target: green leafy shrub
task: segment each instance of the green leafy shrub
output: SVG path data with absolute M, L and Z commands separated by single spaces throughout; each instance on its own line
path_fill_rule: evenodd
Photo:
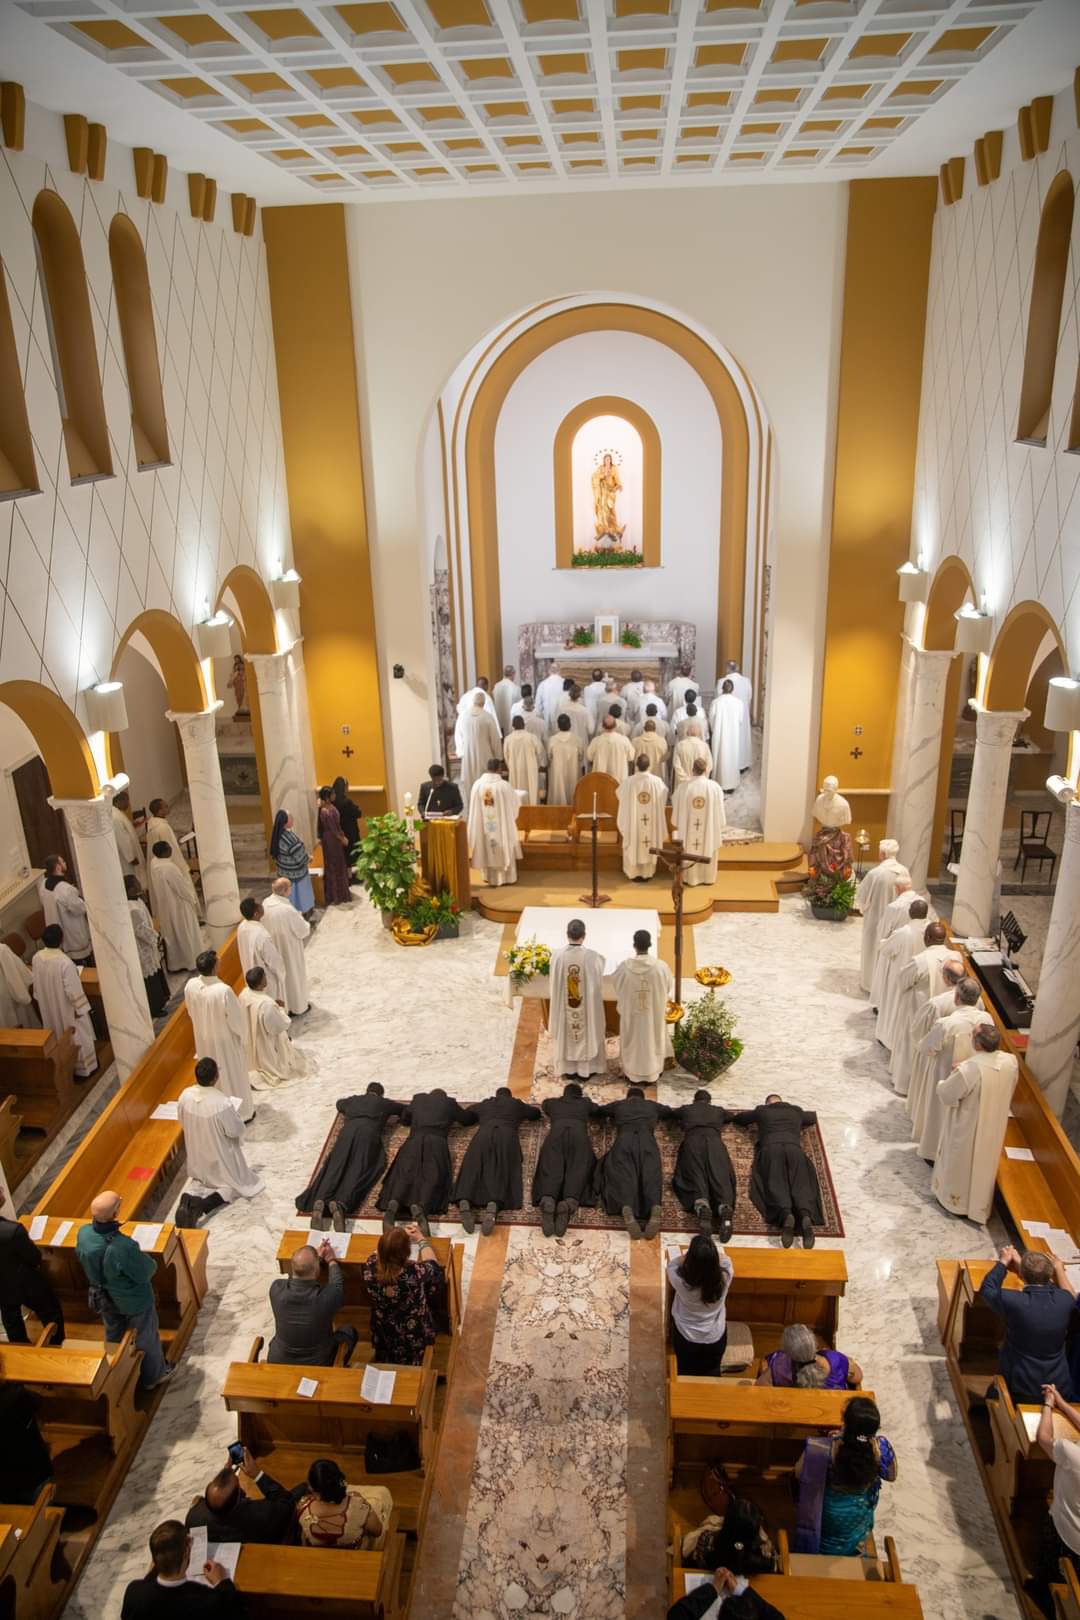
M 365 889 L 372 904 L 380 911 L 398 914 L 405 912 L 407 898 L 416 880 L 416 854 L 411 823 L 397 814 L 368 817 L 365 834 L 356 847 L 354 874 L 357 880 Z
M 574 551 L 572 558 L 572 568 L 613 568 L 640 567 L 644 566 L 642 554 L 637 551 L 615 548 L 610 550 L 594 551 Z
M 684 1016 L 674 1027 L 673 1042 L 676 1057 L 681 1067 L 707 1083 L 731 1066 L 744 1050 L 743 1043 L 735 1034 L 736 1018 L 724 1001 L 718 998 L 715 990 L 709 990 L 705 995 L 689 1005 Z

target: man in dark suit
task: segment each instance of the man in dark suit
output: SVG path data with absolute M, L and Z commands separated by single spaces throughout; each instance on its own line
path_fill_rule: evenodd
M 56 1330 L 51 1343 L 58 1346 L 64 1339 L 65 1327 L 61 1304 L 42 1270 L 42 1255 L 20 1222 L 0 1217 L 0 1315 L 8 1340 L 13 1343 L 28 1343 L 29 1339 L 22 1314 L 22 1306 L 30 1307 L 43 1323 L 54 1323 Z
M 188 1510 L 185 1521 L 187 1528 L 206 1527 L 208 1542 L 235 1542 L 258 1544 L 276 1544 L 281 1542 L 290 1525 L 297 1500 L 307 1492 L 306 1481 L 290 1490 L 281 1485 L 258 1466 L 246 1447 L 238 1472 L 258 1487 L 262 1499 L 249 1497 L 241 1487 L 236 1471 L 230 1465 L 219 1471 L 209 1483 L 203 1496 Z
M 455 816 L 463 813 L 463 800 L 458 784 L 448 780 L 442 766 L 433 763 L 429 771 L 429 780 L 420 785 L 418 800 L 418 808 L 421 815 Z
M 805 1248 L 813 1248 L 815 1239 L 813 1226 L 823 1221 L 816 1170 L 801 1147 L 801 1129 L 816 1124 L 816 1115 L 784 1101 L 778 1094 L 770 1094 L 763 1105 L 733 1114 L 734 1123 L 744 1127 L 757 1126 L 757 1136 L 750 1185 L 750 1199 L 768 1224 L 780 1227 L 782 1246 L 792 1247 L 797 1225 Z
M 218 1562 L 207 1560 L 201 1572 L 208 1583 L 205 1587 L 187 1576 L 193 1539 L 179 1520 L 168 1520 L 157 1526 L 149 1539 L 154 1573 L 129 1583 L 123 1600 L 121 1620 L 157 1620 L 174 1615 L 189 1620 L 237 1620 L 243 1613 L 242 1600 L 233 1582 Z
M 317 1252 L 310 1244 L 298 1249 L 291 1260 L 291 1276 L 276 1278 L 268 1293 L 275 1320 L 275 1333 L 270 1343 L 267 1358 L 270 1363 L 301 1365 L 332 1365 L 340 1345 L 345 1343 L 350 1353 L 357 1340 L 357 1330 L 350 1325 L 335 1330 L 334 1318 L 344 1301 L 343 1275 L 329 1243 L 325 1239 Z M 319 1282 L 319 1259 L 327 1261 L 328 1277 L 325 1286 Z
M 1073 1381 L 1066 1354 L 1066 1335 L 1078 1303 L 1065 1275 L 1063 1264 L 1056 1257 L 1033 1251 L 1020 1256 L 1015 1248 L 1007 1246 L 984 1280 L 978 1294 L 985 1304 L 1005 1321 L 1004 1339 L 999 1354 L 999 1368 L 1014 1402 L 1041 1405 L 1044 1385 L 1053 1384 L 1067 1402 L 1074 1399 Z M 1003 1288 L 1008 1271 L 1019 1277 L 1024 1286 L 1017 1290 Z

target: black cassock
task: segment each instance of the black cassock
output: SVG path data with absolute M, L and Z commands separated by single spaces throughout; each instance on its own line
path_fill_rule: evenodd
M 643 1097 L 628 1097 L 601 1107 L 598 1114 L 614 1121 L 617 1128 L 616 1140 L 598 1165 L 596 1183 L 601 1203 L 609 1215 L 619 1215 L 624 1207 L 629 1207 L 637 1219 L 646 1220 L 653 1207 L 662 1203 L 662 1166 L 654 1132 L 656 1121 L 672 1117 L 675 1110 Z
M 792 1214 L 799 1220 L 807 1213 L 813 1225 L 820 1225 L 823 1221 L 819 1185 L 814 1167 L 802 1149 L 800 1132 L 803 1127 L 816 1124 L 816 1113 L 804 1111 L 795 1105 L 783 1102 L 763 1105 L 734 1114 L 734 1123 L 743 1126 L 756 1126 L 758 1132 L 749 1191 L 752 1202 L 769 1225 L 781 1226 L 786 1216 Z
M 523 1203 L 522 1172 L 522 1153 L 518 1132 L 520 1124 L 526 1120 L 540 1120 L 541 1110 L 512 1096 L 496 1096 L 472 1105 L 471 1111 L 481 1122 L 468 1146 L 451 1195 L 451 1202 L 458 1203 L 463 1199 L 476 1208 L 493 1202 L 501 1209 L 519 1210 Z
M 539 1155 L 532 1188 L 532 1204 L 537 1207 L 545 1196 L 559 1200 L 570 1200 L 587 1207 L 595 1205 L 594 1176 L 597 1164 L 588 1129 L 588 1120 L 600 1115 L 600 1108 L 587 1097 L 561 1096 L 546 1099 L 541 1106 L 551 1123 Z
M 406 1208 L 417 1204 L 427 1213 L 442 1213 L 448 1208 L 452 1171 L 448 1145 L 448 1134 L 452 1124 L 474 1124 L 477 1117 L 471 1110 L 463 1108 L 439 1087 L 430 1092 L 417 1094 L 402 1117 L 410 1126 L 410 1134 L 399 1150 L 382 1184 L 375 1206 L 383 1212 L 392 1201 Z
M 310 1211 L 317 1200 L 326 1203 L 337 1201 L 345 1211 L 358 1208 L 385 1168 L 386 1160 L 382 1137 L 385 1123 L 393 1115 L 404 1116 L 408 1105 L 371 1092 L 339 1099 L 336 1111 L 343 1116 L 343 1123 L 330 1154 L 313 1182 L 295 1201 L 298 1211 Z
M 736 1198 L 736 1184 L 733 1166 L 721 1132 L 723 1126 L 734 1118 L 733 1112 L 704 1101 L 696 1101 L 671 1111 L 684 1130 L 672 1179 L 672 1188 L 683 1209 L 693 1214 L 695 1202 L 703 1200 L 714 1210 L 726 1205 L 734 1210 Z

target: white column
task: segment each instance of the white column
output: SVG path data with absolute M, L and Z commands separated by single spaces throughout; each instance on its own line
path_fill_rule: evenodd
M 954 932 L 961 936 L 984 936 L 989 930 L 1007 795 L 1012 745 L 1019 725 L 1030 711 L 995 711 L 982 709 L 977 713 L 975 750 L 967 806 L 956 893 L 951 921 Z
M 910 726 L 913 685 L 913 655 L 916 650 L 915 645 L 906 634 L 902 634 L 902 651 L 899 675 L 890 780 L 890 795 L 887 816 L 886 832 L 888 837 L 898 838 L 899 820 L 906 779 L 907 759 L 907 740 Z
M 1065 833 L 1026 1056 L 1028 1063 L 1058 1118 L 1062 1116 L 1068 1095 L 1077 1040 L 1080 1035 L 1080 802 L 1072 802 L 1066 809 Z
M 948 675 L 956 651 L 928 651 L 912 647 L 912 674 L 910 711 L 905 744 L 905 764 L 903 790 L 898 808 L 897 829 L 901 861 L 910 869 L 913 887 L 921 892 L 925 889 L 931 856 L 931 840 L 936 807 L 945 698 Z
M 183 747 L 193 822 L 198 844 L 199 865 L 210 943 L 219 948 L 239 922 L 239 892 L 216 738 L 216 706 L 212 710 L 186 713 L 166 711 L 166 717 L 177 724 Z
M 119 1075 L 124 1079 L 155 1038 L 113 828 L 111 808 L 112 792 L 107 790 L 104 796 L 89 800 L 50 799 L 51 806 L 63 810 L 77 860 L 106 1020 Z
M 250 654 L 244 655 L 254 671 L 257 686 L 267 774 L 266 788 L 271 818 L 282 808 L 292 815 L 298 832 L 310 849 L 311 843 L 308 831 L 312 826 L 313 813 L 304 779 L 302 753 L 288 697 L 288 653 Z
M 299 742 L 304 790 L 303 810 L 305 819 L 298 820 L 300 835 L 310 848 L 316 837 L 315 795 L 318 786 L 312 736 L 302 637 L 297 637 L 288 650 L 289 689 L 294 725 Z M 349 773 L 345 770 L 346 780 Z

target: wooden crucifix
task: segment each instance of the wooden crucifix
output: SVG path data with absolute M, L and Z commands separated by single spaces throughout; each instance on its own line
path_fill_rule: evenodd
M 672 891 L 675 915 L 675 974 L 674 1003 L 681 1005 L 683 927 L 683 893 L 685 885 L 684 872 L 685 867 L 697 863 L 708 863 L 710 857 L 685 851 L 681 843 L 673 843 L 658 847 L 651 847 L 649 852 L 656 855 L 661 863 L 672 873 Z

